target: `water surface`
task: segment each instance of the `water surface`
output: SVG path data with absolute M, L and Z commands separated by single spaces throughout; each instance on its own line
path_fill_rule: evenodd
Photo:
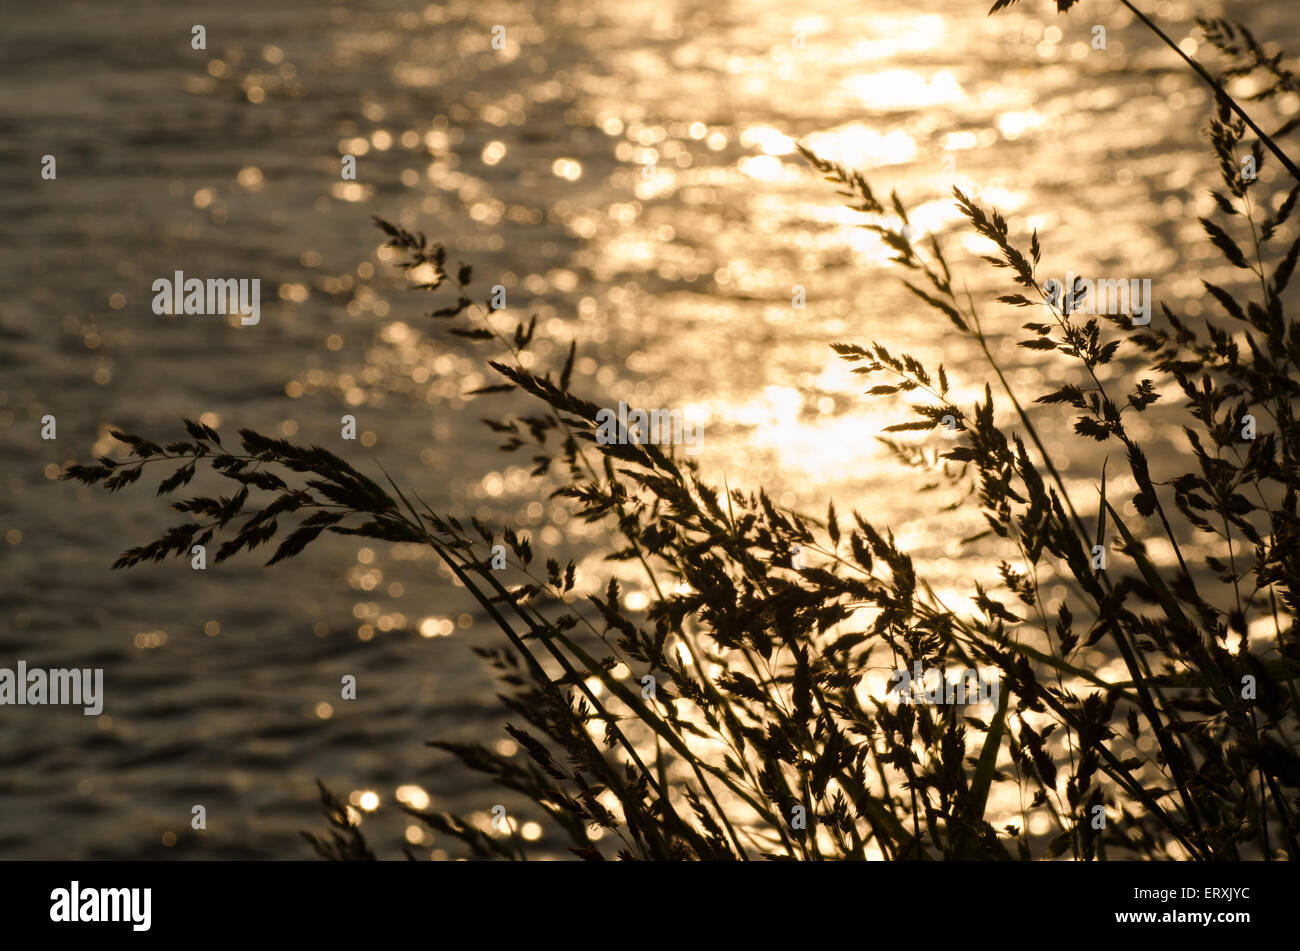
M 251 2 L 10 4 L 1 45 L 1 288 L 4 586 L 0 598 L 0 663 L 105 668 L 106 714 L 12 706 L 0 713 L 0 855 L 13 858 L 304 857 L 298 829 L 317 828 L 315 778 L 354 798 L 374 846 L 390 857 L 407 834 L 393 799 L 485 816 L 500 794 L 422 744 L 431 737 L 503 743 L 499 703 L 471 647 L 499 637 L 424 554 L 334 537 L 274 570 L 245 557 L 196 574 L 183 561 L 111 573 L 116 553 L 160 533 L 169 516 L 144 483 L 118 497 L 53 481 L 61 463 L 118 450 L 109 427 L 180 439 L 182 415 L 323 444 L 415 488 L 435 508 L 507 521 L 536 533 L 539 548 L 590 554 L 605 536 L 576 529 L 526 478 L 526 459 L 505 459 L 462 394 L 487 380 L 472 347 L 427 329 L 428 301 L 404 287 L 369 220 L 375 213 L 426 232 L 509 294 L 508 319 L 538 315 L 542 366 L 578 339 L 577 387 L 603 402 L 686 409 L 702 422 L 702 462 L 714 482 L 767 487 L 781 503 L 821 514 L 828 498 L 893 528 L 943 586 L 967 594 L 971 577 L 990 580 L 995 563 L 957 543 L 980 525 L 976 512 L 943 515 L 944 492 L 923 493 L 874 437 L 907 410 L 870 400 L 828 343 L 879 340 L 948 370 L 963 400 L 979 395 L 989 374 L 972 351 L 903 289 L 884 249 L 793 151 L 794 139 L 867 173 L 881 195 L 896 187 L 920 229 L 939 234 L 976 301 L 1008 291 L 960 222 L 949 195 L 954 184 L 1005 212 L 1021 242 L 1033 227 L 1043 236 L 1045 273 L 1151 277 L 1159 298 L 1197 315 L 1200 276 L 1229 286 L 1236 279 L 1197 237 L 1215 170 L 1200 135 L 1208 97 L 1191 75 L 1112 2 L 1063 17 L 1034 2 L 988 19 L 981 3 L 588 0 L 582 3 Z M 241 329 L 216 318 L 161 319 L 150 311 L 152 281 L 178 270 L 197 277 L 259 277 L 265 294 L 260 325 Z M 1178 40 L 1191 35 L 1193 13 L 1226 11 L 1300 50 L 1300 27 L 1287 5 L 1161 3 L 1156 12 Z M 1023 314 L 992 304 L 982 313 L 1018 385 L 1050 383 L 1055 372 L 1013 345 Z M 1099 459 L 1076 453 L 1062 424 L 1045 421 L 1050 450 L 1080 487 L 1092 485 Z M 338 419 L 355 414 L 364 445 L 341 443 Z M 417 849 L 439 857 L 456 845 L 412 834 Z M 358 700 L 339 700 L 340 677 L 358 677 Z M 190 831 L 192 805 L 207 807 L 208 832 Z M 58 180 L 39 180 L 42 155 L 56 155 Z M 340 179 L 342 154 L 358 157 L 357 181 Z M 44 415 L 57 417 L 57 441 L 38 438 Z M 207 28 L 207 51 L 189 47 L 194 23 Z M 1093 26 L 1107 27 L 1107 50 L 1092 49 Z

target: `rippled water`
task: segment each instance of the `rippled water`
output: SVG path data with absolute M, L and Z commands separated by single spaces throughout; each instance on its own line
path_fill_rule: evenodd
M 793 151 L 793 138 L 868 174 L 880 194 L 897 187 L 918 227 L 940 234 L 977 301 L 1005 291 L 947 197 L 954 183 L 1007 213 L 1018 235 L 1041 231 L 1046 272 L 1151 277 L 1158 297 L 1197 314 L 1199 279 L 1234 282 L 1197 236 L 1215 171 L 1200 136 L 1208 98 L 1194 78 L 1111 2 L 1062 17 L 1030 2 L 988 19 L 980 2 L 710 2 L 446 3 L 225 2 L 201 14 L 142 0 L 127 4 L 59 3 L 6 8 L 0 110 L 3 165 L 0 438 L 5 460 L 0 665 L 105 667 L 106 715 L 21 706 L 0 711 L 0 854 L 9 857 L 303 857 L 299 828 L 318 828 L 313 780 L 380 802 L 364 828 L 383 854 L 394 855 L 405 825 L 391 808 L 399 784 L 418 785 L 439 809 L 486 812 L 500 795 L 422 744 L 429 738 L 498 741 L 499 704 L 470 646 L 498 638 L 426 557 L 332 538 L 274 570 L 244 558 L 196 574 L 182 561 L 113 574 L 112 558 L 163 529 L 168 516 L 143 483 L 115 499 L 51 480 L 62 463 L 115 448 L 109 426 L 178 438 L 180 416 L 281 434 L 378 461 L 437 508 L 510 520 L 537 532 L 540 547 L 600 544 L 571 527 L 503 456 L 460 394 L 482 381 L 482 364 L 456 340 L 422 336 L 425 299 L 407 290 L 378 248 L 372 213 L 424 230 L 509 293 L 510 315 L 538 314 L 550 359 L 579 339 L 578 388 L 610 400 L 686 408 L 701 421 L 704 467 L 734 487 L 765 483 L 783 503 L 823 511 L 827 496 L 892 527 L 940 579 L 963 589 L 976 572 L 955 540 L 977 524 L 975 514 L 939 515 L 945 496 L 921 493 L 873 437 L 907 410 L 863 400 L 861 383 L 827 349 L 831 340 L 880 341 L 946 367 L 964 398 L 981 392 L 988 372 L 902 289 L 881 246 Z M 150 310 L 152 280 L 178 271 L 201 277 L 259 277 L 266 297 L 259 326 L 242 329 L 213 318 L 159 319 Z M 1224 5 L 1267 36 L 1300 50 L 1300 25 L 1287 3 Z M 1018 384 L 1043 381 L 1011 336 L 1022 316 L 993 304 L 985 317 Z M 1086 486 L 1099 460 L 1065 456 L 1067 434 L 1059 423 L 1048 448 Z M 1161 2 L 1156 12 L 1178 40 L 1190 35 L 1193 4 Z M 338 418 L 355 414 L 365 447 L 340 443 Z M 340 154 L 358 156 L 357 182 L 339 179 Z M 189 831 L 191 805 L 207 807 L 207 834 Z M 358 700 L 337 700 L 343 675 L 358 676 Z M 56 155 L 58 180 L 38 179 L 43 154 Z M 38 438 L 43 415 L 57 417 L 57 442 Z M 189 48 L 195 21 L 207 28 L 207 51 Z M 1108 27 L 1107 50 L 1090 48 L 1094 24 Z M 795 284 L 806 288 L 806 309 L 790 307 Z

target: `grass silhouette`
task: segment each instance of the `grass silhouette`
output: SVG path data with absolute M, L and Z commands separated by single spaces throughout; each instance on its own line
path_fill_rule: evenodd
M 1265 75 L 1262 97 L 1298 90 L 1296 77 L 1240 24 L 1206 19 L 1201 28 L 1227 59 L 1208 133 L 1222 185 L 1213 192 L 1220 220 L 1201 219 L 1207 237 L 1226 260 L 1259 280 L 1249 299 L 1205 282 L 1221 316 L 1193 321 L 1164 306 L 1147 327 L 1128 314 L 1085 314 L 1082 283 L 1057 294 L 1039 277 L 1040 236 L 1016 234 L 1001 213 L 953 190 L 968 225 L 998 249 L 985 259 L 1011 280 L 999 303 L 1034 309 L 1019 345 L 1060 366 L 1070 381 L 1038 394 L 1010 383 L 937 237 L 914 243 L 903 199 L 877 197 L 863 175 L 800 149 L 891 249 L 911 291 L 944 329 L 973 341 L 992 374 L 981 399 L 958 405 L 947 372 L 880 344 L 834 343 L 834 353 L 877 382 L 870 394 L 915 400 L 893 431 L 957 431 L 938 465 L 980 511 L 1004 559 L 973 585 L 974 612 L 947 608 L 887 528 L 830 504 L 814 517 L 781 509 L 765 494 L 709 485 L 696 463 L 652 444 L 604 444 L 595 437 L 600 403 L 578 393 L 573 344 L 563 365 L 537 373 L 520 359 L 538 332 L 533 320 L 509 328 L 474 296 L 471 268 L 449 269 L 443 245 L 377 218 L 403 269 L 432 268 L 428 292 L 452 297 L 430 315 L 444 331 L 473 341 L 499 380 L 478 394 L 528 408 L 487 420 L 509 453 L 529 453 L 534 475 L 557 477 L 574 517 L 609 527 L 612 559 L 639 567 L 651 593 L 644 611 L 629 611 L 615 579 L 587 598 L 576 595 L 575 565 L 536 557 L 526 535 L 440 514 L 386 478 L 370 477 L 333 452 L 243 430 L 234 449 L 213 428 L 186 420 L 188 438 L 164 443 L 117 431 L 131 457 L 69 467 L 63 478 L 121 490 L 156 462 L 175 466 L 157 490 L 170 495 L 205 465 L 232 482 L 231 495 L 173 502 L 188 520 L 118 558 L 115 568 L 188 555 L 192 545 L 220 542 L 214 561 L 275 543 L 268 565 L 294 557 L 325 531 L 429 546 L 503 633 L 503 646 L 475 648 L 498 675 L 522 762 L 475 744 L 431 743 L 529 800 L 577 857 L 661 860 L 1297 858 L 1300 758 L 1296 752 L 1300 647 L 1294 627 L 1300 583 L 1300 426 L 1295 417 L 1300 327 L 1283 303 L 1300 251 L 1293 221 L 1300 180 L 1275 204 L 1242 161 L 1291 163 L 1277 144 L 1298 122 L 1265 136 L 1222 88 L 1225 78 Z M 996 705 L 903 703 L 863 692 L 863 672 L 882 665 L 901 670 L 957 665 L 997 672 Z M 1096 473 L 1096 499 L 1073 496 L 1041 440 L 1033 407 L 1067 416 L 1079 444 L 1117 449 Z M 1191 453 L 1154 465 L 1131 424 L 1170 391 L 1184 400 L 1173 412 Z M 526 858 L 520 843 L 459 816 L 402 808 L 479 857 Z M 322 857 L 374 858 L 343 804 L 321 787 L 330 835 L 305 834 Z M 1104 678 L 1082 658 L 1094 646 L 1121 659 L 1124 676 Z M 994 790 L 1011 783 L 1020 791 L 1018 816 L 991 809 Z M 1048 835 L 1029 833 L 1028 812 L 1042 809 L 1051 821 Z M 1170 548 L 1175 564 L 1158 567 L 1144 538 Z M 492 546 L 509 549 L 509 572 L 490 570 Z M 1120 381 L 1105 368 L 1123 358 L 1142 365 Z M 1131 498 L 1118 498 L 1114 465 L 1137 486 Z M 1049 605 L 1049 586 L 1064 585 L 1069 595 Z

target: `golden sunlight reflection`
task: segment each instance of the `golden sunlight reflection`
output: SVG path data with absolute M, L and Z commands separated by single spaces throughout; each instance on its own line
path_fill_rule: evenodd
M 395 792 L 395 798 L 405 805 L 417 810 L 423 810 L 428 808 L 432 799 L 422 787 L 412 784 L 407 784 L 398 787 Z
M 957 104 L 963 100 L 964 93 L 954 74 L 946 69 L 929 75 L 911 69 L 888 69 L 875 73 L 856 75 L 844 80 L 843 86 L 860 99 L 863 105 L 873 109 L 912 109 Z
M 1105 273 L 1119 257 L 1143 262 L 1171 302 L 1197 316 L 1205 290 L 1176 245 L 1198 237 L 1196 217 L 1215 213 L 1197 157 L 1193 118 L 1211 96 L 1147 59 L 1125 62 L 1119 29 L 1104 56 L 1077 20 L 943 2 L 865 4 L 755 0 L 743 5 L 651 3 L 527 4 L 504 0 L 497 6 L 377 3 L 356 23 L 333 19 L 313 57 L 297 41 L 222 41 L 221 58 L 203 58 L 180 88 L 210 109 L 233 100 L 258 130 L 284 126 L 300 176 L 253 138 L 213 142 L 214 157 L 166 183 L 179 223 L 146 222 L 173 247 L 222 249 L 231 274 L 255 255 L 265 266 L 266 331 L 220 371 L 275 399 L 265 418 L 287 439 L 337 448 L 342 414 L 358 423 L 346 454 L 369 474 L 381 465 L 438 511 L 527 536 L 539 576 L 548 557 L 577 565 L 570 601 L 603 594 L 615 575 L 623 608 L 648 627 L 655 587 L 635 560 L 608 562 L 611 525 L 584 521 L 555 489 L 558 465 L 539 477 L 521 394 L 472 392 L 502 382 L 486 362 L 507 347 L 446 332 L 469 324 L 429 316 L 458 298 L 457 267 L 473 267 L 468 299 L 503 298 L 486 323 L 506 337 L 535 317 L 538 334 L 518 359 L 531 373 L 556 376 L 574 342 L 573 391 L 591 402 L 677 410 L 699 433 L 696 458 L 704 483 L 748 494 L 764 487 L 775 505 L 819 521 L 833 498 L 842 526 L 857 512 L 908 551 L 946 609 L 979 614 L 972 579 L 994 590 L 1000 561 L 1023 571 L 1025 556 L 975 537 L 988 527 L 942 458 L 952 433 L 887 430 L 933 401 L 924 390 L 867 396 L 897 375 L 855 373 L 830 344 L 878 342 L 947 374 L 946 399 L 967 409 L 997 382 L 979 347 L 922 304 L 899 280 L 930 286 L 891 263 L 899 252 L 868 225 L 901 230 L 896 191 L 917 253 L 930 262 L 930 239 L 940 244 L 959 291 L 981 302 L 980 320 L 1009 380 L 1027 393 L 1061 385 L 1067 370 L 1016 345 L 1027 312 L 995 300 L 1016 289 L 979 259 L 997 247 L 971 231 L 951 195 L 954 187 L 1005 216 L 1017 240 L 1042 232 L 1042 274 Z M 494 626 L 445 565 L 419 545 L 360 544 L 351 536 L 336 602 L 311 604 L 309 648 L 355 651 L 378 685 L 378 714 L 431 709 L 437 697 L 470 711 L 491 693 L 473 652 Z M 149 303 L 125 253 L 93 297 L 103 312 L 59 326 L 82 361 L 83 396 L 126 392 L 123 419 L 153 411 L 124 381 L 166 373 L 175 392 L 207 400 L 214 380 L 186 378 L 153 350 L 124 375 L 133 309 Z M 501 837 L 483 798 L 426 773 L 394 745 L 365 752 L 346 799 L 350 818 L 393 825 L 391 838 L 447 857 L 436 835 L 383 803 L 471 812 L 477 829 Z M 195 644 L 233 649 L 255 624 L 206 604 L 189 624 L 137 620 L 121 637 L 140 668 L 191 659 Z M 1075 449 L 1068 418 L 1043 419 L 1044 446 L 1089 521 L 1097 518 L 1097 470 L 1108 446 Z M 294 727 L 333 734 L 360 722 L 334 684 L 293 699 Z M 408 270 L 367 219 L 374 213 L 446 245 L 445 274 L 428 263 Z M 859 213 L 804 160 L 799 146 L 865 176 L 884 212 Z M 605 681 L 584 671 L 572 681 L 610 705 L 644 753 L 655 749 Z M 718 682 L 732 662 L 672 636 L 663 649 Z M 864 703 L 887 692 L 894 657 L 874 652 L 855 689 Z M 522 767 L 528 750 L 484 719 L 471 739 Z M 992 812 L 1020 823 L 1023 805 L 1014 782 L 997 782 L 989 796 Z M 1127 518 L 1137 486 L 1111 460 L 1106 488 Z M 243 417 L 242 385 L 201 417 L 209 426 Z M 1122 663 L 1093 645 L 1079 649 L 1089 671 L 1124 679 Z M 1177 435 L 1126 412 L 1126 424 L 1167 451 Z M 103 423 L 86 434 L 96 456 L 128 452 Z M 876 611 L 856 605 L 827 638 L 871 627 Z M 703 716 L 691 700 L 662 690 L 656 702 L 687 720 Z M 1173 545 L 1156 535 L 1146 553 L 1161 568 L 1178 563 Z M 523 813 L 508 826 L 529 844 L 550 838 Z M 611 677 L 634 685 L 645 669 L 610 658 Z M 691 734 L 685 742 L 718 763 L 727 749 Z M 240 221 L 264 229 L 260 244 L 233 241 Z M 7 530 L 8 552 L 26 553 L 32 531 Z M 0 426 L 19 425 L 22 411 L 0 398 Z M 1028 623 L 1012 633 L 1034 649 L 1046 647 Z M 1184 398 L 1178 386 L 1159 382 L 1163 406 Z M 61 468 L 44 456 L 31 470 L 54 480 Z M 1030 831 L 1048 828 L 1046 809 L 1029 809 Z M 172 320 L 148 347 L 181 339 Z M 1279 110 L 1300 115 L 1300 96 L 1282 94 Z M 1044 602 L 1054 612 L 1069 596 L 1056 584 Z M 357 160 L 356 179 L 339 178 L 343 156 Z M 1255 622 L 1247 640 L 1272 637 L 1267 623 Z M 667 573 L 661 590 L 693 593 Z M 428 789 L 387 777 L 427 777 Z M 394 684 L 423 677 L 406 695 Z M 587 725 L 602 744 L 605 722 Z M 1015 773 L 1004 748 L 997 766 Z
M 349 803 L 355 806 L 365 812 L 372 812 L 378 808 L 380 804 L 380 799 L 379 794 L 371 790 L 358 790 L 351 793 L 349 797 Z
M 806 137 L 806 145 L 819 156 L 853 169 L 860 169 L 906 162 L 917 156 L 917 146 L 912 136 L 902 129 L 895 129 L 884 132 L 863 123 L 854 122 L 844 126 L 814 133 Z
M 749 127 L 740 134 L 740 145 L 750 148 L 757 148 L 766 155 L 773 156 L 787 155 L 793 153 L 796 147 L 795 141 L 775 127 L 763 125 Z
M 865 25 L 868 37 L 845 45 L 843 56 L 849 61 L 854 62 L 889 58 L 904 53 L 913 53 L 927 51 L 939 46 L 944 42 L 946 23 L 942 16 L 935 14 L 924 14 L 908 16 L 870 16 Z
M 421 637 L 427 638 L 444 637 L 453 633 L 455 626 L 450 618 L 440 617 L 426 617 L 419 623 L 418 630 Z

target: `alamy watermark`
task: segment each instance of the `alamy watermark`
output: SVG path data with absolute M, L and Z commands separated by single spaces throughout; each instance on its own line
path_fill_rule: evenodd
M 75 879 L 68 888 L 56 888 L 51 893 L 50 921 L 62 923 L 97 922 L 130 922 L 134 931 L 141 932 L 150 930 L 152 888 L 82 888 Z
M 213 279 L 185 278 L 182 271 L 175 271 L 174 279 L 158 278 L 152 285 L 155 296 L 151 305 L 155 315 L 190 315 L 211 316 L 241 314 L 241 324 L 247 326 L 256 325 L 260 320 L 260 279 Z
M 103 710 L 103 669 L 62 669 L 28 668 L 25 661 L 19 661 L 16 669 L 0 668 L 0 705 L 82 705 L 85 716 L 98 716 Z
M 1067 270 L 1065 282 L 1060 282 L 1053 278 L 1044 282 L 1043 289 L 1046 296 L 1043 306 L 1048 313 L 1073 313 L 1115 315 L 1130 313 L 1134 326 L 1145 326 L 1150 323 L 1152 310 L 1151 283 L 1150 278 L 1136 279 L 1080 278 Z
M 602 445 L 623 444 L 681 444 L 688 455 L 695 455 L 698 451 L 697 441 L 698 427 L 695 421 L 686 418 L 682 411 L 661 409 L 646 410 L 640 409 L 629 410 L 626 401 L 619 401 L 617 413 L 611 408 L 602 408 L 595 414 L 599 426 L 596 434 L 597 442 Z
M 896 696 L 899 703 L 968 704 L 999 703 L 1000 680 L 997 671 L 983 673 L 971 668 L 958 671 L 956 679 L 949 680 L 946 672 L 938 668 L 922 668 L 920 661 L 914 661 L 912 672 L 900 667 L 891 673 L 888 696 Z

